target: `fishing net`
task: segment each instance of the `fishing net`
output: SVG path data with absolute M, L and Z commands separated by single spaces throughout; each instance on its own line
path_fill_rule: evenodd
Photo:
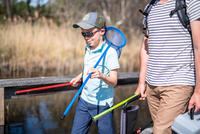
M 106 33 L 105 35 L 106 39 L 110 44 L 111 42 L 111 47 L 112 47 L 116 50 L 118 54 L 118 58 L 120 57 L 122 48 L 123 47 L 126 45 L 126 39 L 122 32 L 118 29 L 113 27 L 107 27 L 106 29 Z

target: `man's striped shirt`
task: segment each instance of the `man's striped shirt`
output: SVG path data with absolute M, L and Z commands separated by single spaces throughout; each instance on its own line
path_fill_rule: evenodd
M 149 33 L 149 40 L 148 45 L 149 57 L 147 66 L 147 70 L 146 81 L 151 85 L 158 86 L 181 85 L 195 85 L 195 71 L 193 46 L 189 32 L 184 28 L 180 22 L 176 12 L 171 18 L 169 15 L 172 10 L 174 10 L 176 0 L 169 0 L 164 3 L 156 3 L 152 8 L 147 19 L 148 23 Z M 200 0 L 186 0 L 187 6 L 187 13 L 189 18 L 191 22 L 200 18 Z

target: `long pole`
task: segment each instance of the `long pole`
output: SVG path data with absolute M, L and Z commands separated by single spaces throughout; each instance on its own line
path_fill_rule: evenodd
M 78 91 L 75 95 L 70 103 L 61 117 L 61 120 L 63 120 L 72 106 L 76 99 L 78 97 L 82 90 L 85 85 L 91 76 L 92 74 L 91 72 L 87 77 L 83 84 L 81 86 Z M 110 47 L 111 45 L 111 43 L 109 43 L 109 44 L 105 50 L 102 54 L 98 61 L 97 62 L 94 66 L 93 68 L 96 68 L 106 53 Z
M 18 94 L 30 92 L 41 90 L 46 90 L 47 89 L 60 87 L 72 85 L 74 83 L 72 82 L 70 83 L 66 83 L 54 85 L 42 87 L 29 89 L 21 90 L 15 92 L 15 94 Z M 79 83 L 80 83 L 80 82 L 79 81 Z
M 140 97 L 140 93 L 138 93 L 134 95 L 119 103 L 110 108 L 103 112 L 93 117 L 93 120 L 97 120 L 101 117 L 105 115 L 115 109 L 123 105 L 129 101 L 129 100 L 133 99 L 134 100 L 139 98 Z

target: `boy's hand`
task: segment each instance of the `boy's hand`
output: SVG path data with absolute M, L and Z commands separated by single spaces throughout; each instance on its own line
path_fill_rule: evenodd
M 91 77 L 89 78 L 100 78 L 100 80 L 103 76 L 103 74 L 97 69 L 94 68 L 90 69 L 87 73 L 87 75 L 91 73 L 92 73 Z
M 74 84 L 72 84 L 73 87 L 77 87 L 80 83 L 81 82 L 81 78 L 77 77 L 74 78 L 69 82 Z

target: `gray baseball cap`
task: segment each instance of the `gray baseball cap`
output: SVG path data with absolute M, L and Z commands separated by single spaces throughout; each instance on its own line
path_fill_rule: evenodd
M 86 14 L 80 22 L 73 24 L 74 29 L 75 28 L 80 28 L 78 27 L 85 29 L 89 29 L 95 27 L 101 28 L 105 28 L 106 26 L 106 22 L 104 17 L 98 13 L 96 12 L 90 12 Z

